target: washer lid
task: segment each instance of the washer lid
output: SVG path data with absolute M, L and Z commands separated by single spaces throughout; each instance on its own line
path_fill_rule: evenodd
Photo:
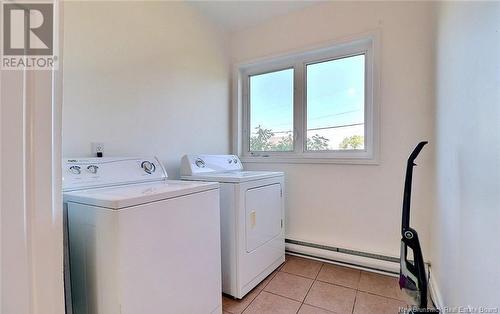
M 112 187 L 98 188 L 69 192 L 64 193 L 64 202 L 72 202 L 112 209 L 119 209 L 182 196 L 219 188 L 217 183 L 184 181 L 176 180 L 167 180 L 159 182 L 134 184 Z
M 238 183 L 243 182 L 283 176 L 285 174 L 282 172 L 260 171 L 233 171 L 213 172 L 205 173 L 189 176 L 182 176 L 182 179 L 190 180 L 203 181 L 223 182 L 232 183 Z

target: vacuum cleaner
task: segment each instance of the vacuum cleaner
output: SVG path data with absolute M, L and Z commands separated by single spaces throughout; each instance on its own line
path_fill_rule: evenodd
M 407 162 L 403 200 L 402 215 L 400 263 L 400 271 L 399 284 L 400 288 L 405 290 L 415 301 L 417 306 L 409 310 L 408 313 L 439 313 L 439 311 L 434 309 L 428 309 L 427 304 L 428 284 L 426 274 L 424 261 L 417 231 L 410 226 L 410 214 L 411 194 L 413 167 L 416 166 L 415 160 L 423 148 L 428 142 L 424 141 L 418 144 L 410 155 Z M 408 248 L 412 250 L 413 260 L 408 259 Z

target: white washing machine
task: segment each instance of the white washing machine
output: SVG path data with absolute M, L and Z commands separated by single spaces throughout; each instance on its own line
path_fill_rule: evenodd
M 64 205 L 67 212 L 72 303 L 73 313 L 78 314 L 199 313 L 222 313 L 221 294 L 220 229 L 219 188 L 218 183 L 195 182 L 167 180 L 167 174 L 160 162 L 155 158 L 84 158 L 63 160 Z
M 244 171 L 241 162 L 236 155 L 185 155 L 181 161 L 181 179 L 214 182 L 220 182 L 221 234 L 222 258 L 222 291 L 236 298 L 243 297 L 285 261 L 284 222 L 284 203 L 283 198 L 284 176 L 283 172 L 255 171 Z

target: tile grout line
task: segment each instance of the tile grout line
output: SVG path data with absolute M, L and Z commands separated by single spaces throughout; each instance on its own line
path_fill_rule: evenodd
M 303 278 L 310 279 L 314 281 L 318 281 L 322 283 L 325 283 L 341 287 L 346 288 L 353 290 L 358 290 L 360 278 L 358 280 L 356 287 L 353 287 L 345 285 L 338 283 L 336 283 L 320 279 L 317 279 L 319 275 L 319 274 L 323 268 L 323 265 L 330 265 L 327 263 L 322 262 L 322 266 L 321 266 L 320 270 L 314 279 L 310 277 L 308 277 L 301 275 L 285 271 L 281 270 L 279 271 L 285 273 Z
M 270 279 L 262 288 L 252 300 L 241 312 L 243 314 L 246 310 L 257 298 L 264 290 L 274 278 L 284 265 L 285 263 L 286 265 L 286 260 L 284 263 L 275 269 L 278 270 L 275 274 L 273 270 L 274 275 L 270 278 Z M 269 274 L 272 275 L 272 274 L 273 273 Z M 266 278 L 267 280 L 267 277 Z
M 279 271 L 282 272 L 309 279 L 314 280 L 316 280 L 317 276 L 318 276 L 319 272 L 315 276 L 314 278 L 308 277 L 307 276 L 294 273 L 284 270 L 283 271 L 284 266 L 289 262 L 285 262 L 283 265 L 283 267 L 281 267 Z M 321 264 L 320 271 L 321 269 L 325 263 L 320 261 L 310 259 L 296 256 L 290 255 L 291 256 L 294 258 L 306 260 L 310 262 L 315 262 Z
M 281 272 L 288 274 L 294 275 L 299 277 L 308 279 L 313 280 L 317 280 L 314 278 L 308 277 L 306 276 L 293 273 L 282 270 L 278 271 Z
M 262 289 L 258 291 L 257 295 L 252 300 L 243 310 L 241 313 L 243 314 L 246 310 L 257 298 L 264 290 L 267 285 L 273 280 L 277 273 L 270 278 L 270 279 L 262 288 Z
M 359 277 L 357 282 L 356 289 L 355 297 L 353 305 L 352 312 L 350 313 L 354 314 L 354 313 L 356 306 L 357 298 L 359 290 L 360 291 L 359 289 L 361 280 L 362 272 L 361 270 L 359 273 Z
M 325 264 L 324 262 L 321 262 L 321 266 L 319 270 L 314 279 L 314 281 L 316 281 L 319 275 L 319 274 L 323 268 Z
M 246 310 L 255 300 L 261 293 L 263 290 L 263 289 L 259 291 L 258 291 L 257 295 L 252 299 L 253 300 L 249 302 L 249 304 L 239 313 L 243 314 Z
M 373 292 L 361 290 L 357 289 L 357 291 L 362 293 L 369 294 L 369 295 L 381 297 L 395 301 L 404 302 L 402 303 L 407 303 L 407 300 L 403 300 L 392 297 L 386 296 L 387 295 L 378 294 Z
M 388 296 L 378 293 L 364 290 L 360 289 L 360 285 L 359 284 L 361 282 L 361 278 L 362 274 L 364 271 L 361 271 L 361 275 L 358 282 L 358 288 L 356 290 L 360 292 L 365 293 L 372 295 L 386 298 L 397 301 L 403 302 L 408 304 L 408 300 L 403 300 L 393 297 Z M 388 276 L 386 275 L 380 275 L 383 276 Z
M 361 271 L 359 271 L 359 276 L 356 287 L 356 290 L 359 290 L 361 279 L 363 272 Z
M 311 286 L 309 288 L 303 299 L 300 303 L 300 305 L 296 312 L 297 313 L 298 313 L 304 304 L 305 300 L 316 280 L 323 267 L 324 263 L 325 262 L 317 262 L 321 263 L 320 268 L 315 276 L 315 278 L 314 279 L 309 277 L 304 276 L 289 272 L 288 272 L 284 270 L 283 269 L 285 265 L 282 266 L 279 271 L 287 274 L 299 277 L 306 279 L 312 280 Z M 290 298 L 287 298 L 296 301 L 298 301 Z M 274 294 L 280 296 L 282 295 Z M 275 293 L 269 292 L 273 294 Z M 285 264 L 287 263 L 286 261 Z M 270 291 L 265 291 L 268 292 Z
M 383 298 L 408 304 L 409 303 L 405 300 L 398 299 L 394 297 L 390 297 L 376 292 L 365 291 L 360 288 L 360 284 L 363 271 L 360 272 L 357 282 L 356 288 L 346 286 L 339 284 L 321 280 L 319 279 L 319 275 L 325 266 L 325 262 L 322 262 L 320 267 L 314 278 L 304 276 L 289 272 L 283 270 L 284 266 L 290 261 L 286 261 L 277 268 L 275 273 L 262 288 L 258 292 L 257 294 L 247 306 L 243 309 L 241 313 L 244 313 L 255 301 L 260 295 L 264 291 L 269 294 L 296 302 L 301 303 L 295 313 L 299 313 L 303 306 L 309 304 L 305 302 L 307 297 L 310 293 L 314 284 L 318 282 L 353 290 L 355 291 L 355 296 L 351 311 L 348 313 L 354 314 L 355 312 L 358 294 L 363 293 Z M 268 285 L 275 279 L 279 272 L 282 272 L 289 275 L 295 276 L 306 279 L 312 280 L 311 286 L 309 288 L 304 297 L 301 301 L 269 291 L 265 290 Z
M 300 310 L 304 304 L 303 302 L 302 302 L 296 312 L 296 314 L 297 314 L 301 311 Z
M 364 293 L 375 296 L 383 298 L 390 300 L 401 302 L 409 305 L 408 301 L 399 299 L 394 297 L 390 297 L 376 292 L 365 291 L 360 288 L 361 277 L 363 272 L 361 270 L 357 282 L 357 288 L 348 287 L 343 285 L 321 280 L 318 279 L 319 275 L 325 266 L 325 262 L 321 262 L 321 266 L 313 279 L 305 276 L 299 275 L 282 270 L 288 261 L 286 261 L 277 268 L 275 273 L 262 288 L 258 292 L 257 294 L 247 306 L 243 309 L 241 313 L 244 313 L 255 301 L 260 295 L 263 291 L 270 294 L 290 300 L 295 302 L 299 302 L 300 304 L 299 308 L 297 309 L 295 313 L 299 313 L 302 308 L 304 304 L 309 305 L 305 301 L 315 283 L 319 282 L 347 289 L 351 289 L 355 291 L 355 296 L 351 312 L 349 313 L 354 314 L 355 312 L 356 304 L 358 300 L 357 298 L 359 293 Z M 272 292 L 265 290 L 265 289 L 278 274 L 280 272 L 299 277 L 306 279 L 312 280 L 311 286 L 309 288 L 302 301 L 299 301 L 295 299 Z
M 339 287 L 350 289 L 355 291 L 355 297 L 351 313 L 352 314 L 354 313 L 358 293 L 364 293 L 384 298 L 391 300 L 400 302 L 405 303 L 409 305 L 407 300 L 402 300 L 397 298 L 384 295 L 373 292 L 361 290 L 360 287 L 361 278 L 363 271 L 360 270 L 360 274 L 358 279 L 356 288 L 346 286 L 317 279 L 321 271 L 326 263 L 322 262 L 320 269 L 316 275 L 316 276 L 301 305 L 306 304 L 305 301 L 314 283 L 319 282 L 328 284 L 333 285 Z M 291 273 L 288 274 L 299 276 L 305 278 L 311 279 L 311 278 Z M 284 271 L 282 272 L 289 273 Z
M 304 303 L 306 298 L 315 282 L 316 282 L 317 278 L 323 267 L 324 263 L 322 262 L 321 261 L 321 265 L 319 270 L 312 282 L 311 285 L 308 290 L 303 299 L 299 308 L 296 313 L 298 313 L 302 307 L 305 303 Z M 307 278 L 310 279 L 312 278 Z M 306 278 L 305 276 L 304 278 Z
M 302 304 L 302 302 L 292 298 L 286 296 L 280 295 L 276 293 L 268 291 L 263 291 L 265 292 L 273 295 L 276 296 L 287 299 L 292 301 L 297 302 Z
M 352 307 L 351 314 L 353 314 L 357 296 L 358 288 L 354 288 L 345 286 L 339 284 L 328 282 L 321 280 L 319 280 L 317 279 L 321 271 L 326 263 L 322 262 L 321 268 L 320 269 L 316 276 L 316 277 L 313 282 L 313 286 L 315 282 L 319 282 L 335 286 L 347 289 L 354 290 L 355 292 L 355 298 Z M 356 286 L 359 286 L 359 282 L 361 277 L 361 272 L 358 281 L 358 285 Z M 309 293 L 309 292 L 312 287 L 312 284 L 311 287 L 306 295 L 306 298 Z M 325 310 L 328 310 L 321 307 L 317 307 Z M 302 304 L 308 304 L 306 303 L 302 302 L 304 303 Z M 305 297 L 304 300 L 305 302 Z
M 351 314 L 354 314 L 356 304 L 357 300 L 357 298 L 358 290 L 356 290 L 355 296 L 352 308 Z
M 299 311 L 302 306 L 302 305 L 306 304 L 305 301 L 312 288 L 315 283 L 316 281 L 317 283 L 317 279 L 319 275 L 319 274 L 323 268 L 325 263 L 323 262 L 321 262 L 321 266 L 318 272 L 313 280 L 313 281 L 306 294 L 299 309 Z
M 357 292 L 358 289 L 354 287 L 349 286 L 340 284 L 341 283 L 335 283 L 319 279 L 316 279 L 318 280 L 314 280 L 322 283 L 324 283 L 337 286 L 340 287 L 349 289 L 354 290 L 356 290 Z
M 361 271 L 360 277 L 358 281 L 358 286 L 356 289 L 355 306 L 356 302 L 358 293 L 363 293 L 368 294 L 374 296 L 385 298 L 391 300 L 406 303 L 404 304 L 410 305 L 407 300 L 403 300 L 391 297 L 373 292 L 367 291 L 360 289 L 361 275 L 362 277 L 363 271 Z M 354 307 L 353 309 L 353 314 L 354 312 Z

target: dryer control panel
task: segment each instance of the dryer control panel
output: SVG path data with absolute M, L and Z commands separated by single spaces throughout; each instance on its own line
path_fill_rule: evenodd
M 160 162 L 156 157 L 148 157 L 144 158 L 136 157 L 130 157 L 114 158 L 105 157 L 103 158 L 71 158 L 63 159 L 62 165 L 63 191 L 70 191 L 89 188 L 112 186 L 126 184 L 166 180 L 167 174 L 164 168 Z
M 234 171 L 243 170 L 242 164 L 238 156 L 234 155 L 184 155 L 181 160 L 181 176 L 189 176 L 204 173 L 213 172 L 230 171 Z

